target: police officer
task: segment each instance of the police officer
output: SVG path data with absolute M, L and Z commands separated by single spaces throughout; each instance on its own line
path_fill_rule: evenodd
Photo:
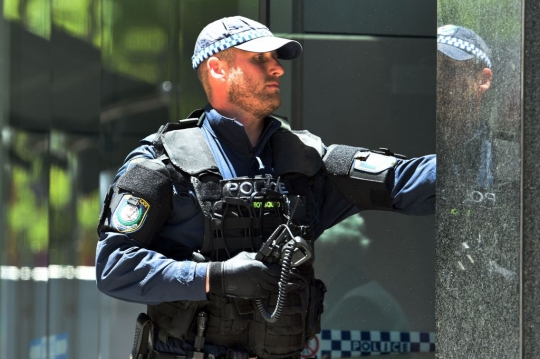
M 437 85 L 437 125 L 445 130 L 438 131 L 441 135 L 438 142 L 438 147 L 441 152 L 449 152 L 461 160 L 459 161 L 448 161 L 446 168 L 439 168 L 439 174 L 443 169 L 446 173 L 441 180 L 447 179 L 456 184 L 456 178 L 466 186 L 476 190 L 485 191 L 493 186 L 495 167 L 494 163 L 493 136 L 485 114 L 481 111 L 484 98 L 491 85 L 493 75 L 490 49 L 481 37 L 472 30 L 465 27 L 450 24 L 438 27 L 437 48 Z
M 190 119 L 163 126 L 128 155 L 107 195 L 100 218 L 96 260 L 97 284 L 100 291 L 119 299 L 148 305 L 148 311 L 142 317 L 132 356 L 142 358 L 189 358 L 226 357 L 298 358 L 306 342 L 319 331 L 325 287 L 313 274 L 313 241 L 326 229 L 362 209 L 392 210 L 408 214 L 429 214 L 434 212 L 435 160 L 434 155 L 406 160 L 385 150 L 378 153 L 363 148 L 337 145 L 326 147 L 318 137 L 306 131 L 291 131 L 284 119 L 271 114 L 280 106 L 280 78 L 285 72 L 279 61 L 296 59 L 303 50 L 297 41 L 275 37 L 263 24 L 238 16 L 220 19 L 206 26 L 197 39 L 192 62 L 207 95 L 208 106 L 191 114 Z M 278 251 L 269 251 L 268 243 L 285 243 Z M 151 332 L 149 341 L 140 332 Z

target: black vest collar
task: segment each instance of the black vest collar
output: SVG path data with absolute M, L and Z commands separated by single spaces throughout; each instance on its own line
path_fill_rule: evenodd
M 291 174 L 300 174 L 310 177 L 316 174 L 322 167 L 322 157 L 324 150 L 321 139 L 305 131 L 290 131 L 290 127 L 282 125 L 282 129 L 275 132 L 270 139 L 270 144 L 273 152 L 274 172 L 275 177 Z M 205 172 L 219 174 L 218 166 L 200 128 L 204 119 L 204 110 L 195 110 L 188 119 L 181 122 L 191 121 L 190 125 L 198 126 L 165 132 L 162 136 L 163 145 L 172 163 L 181 170 L 193 176 L 197 176 Z M 276 116 L 275 119 L 285 124 L 283 119 Z

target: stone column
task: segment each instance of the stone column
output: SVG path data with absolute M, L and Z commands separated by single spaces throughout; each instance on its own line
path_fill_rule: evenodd
M 438 43 L 437 126 L 438 184 L 437 193 L 436 322 L 437 333 L 436 358 L 533 358 L 538 356 L 540 345 L 540 219 L 538 212 L 540 196 L 537 192 L 540 167 L 538 163 L 540 128 L 540 40 L 540 3 L 530 0 L 500 0 L 496 8 L 487 1 L 440 0 L 438 11 L 439 28 Z
M 522 358 L 526 359 L 539 357 L 540 349 L 540 217 L 539 213 L 540 205 L 539 181 L 540 173 L 540 39 L 540 2 L 533 0 L 526 0 L 524 6 L 524 37 L 522 54 L 523 58 L 523 114 L 522 161 L 523 165 L 522 176 L 522 278 L 521 283 L 522 305 Z

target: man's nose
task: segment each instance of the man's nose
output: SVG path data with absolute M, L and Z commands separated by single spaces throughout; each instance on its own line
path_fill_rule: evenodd
M 285 70 L 277 59 L 273 59 L 270 63 L 269 69 L 269 73 L 273 76 L 278 77 L 282 76 L 285 72 Z

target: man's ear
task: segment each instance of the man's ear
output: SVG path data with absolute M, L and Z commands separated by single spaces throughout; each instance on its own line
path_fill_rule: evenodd
M 483 93 L 488 90 L 491 84 L 492 75 L 492 71 L 488 68 L 484 68 L 481 72 L 479 78 L 479 87 L 480 93 Z
M 211 77 L 215 79 L 222 79 L 225 77 L 226 71 L 226 66 L 225 62 L 214 56 L 211 56 L 207 61 L 206 65 L 208 69 L 208 71 Z

